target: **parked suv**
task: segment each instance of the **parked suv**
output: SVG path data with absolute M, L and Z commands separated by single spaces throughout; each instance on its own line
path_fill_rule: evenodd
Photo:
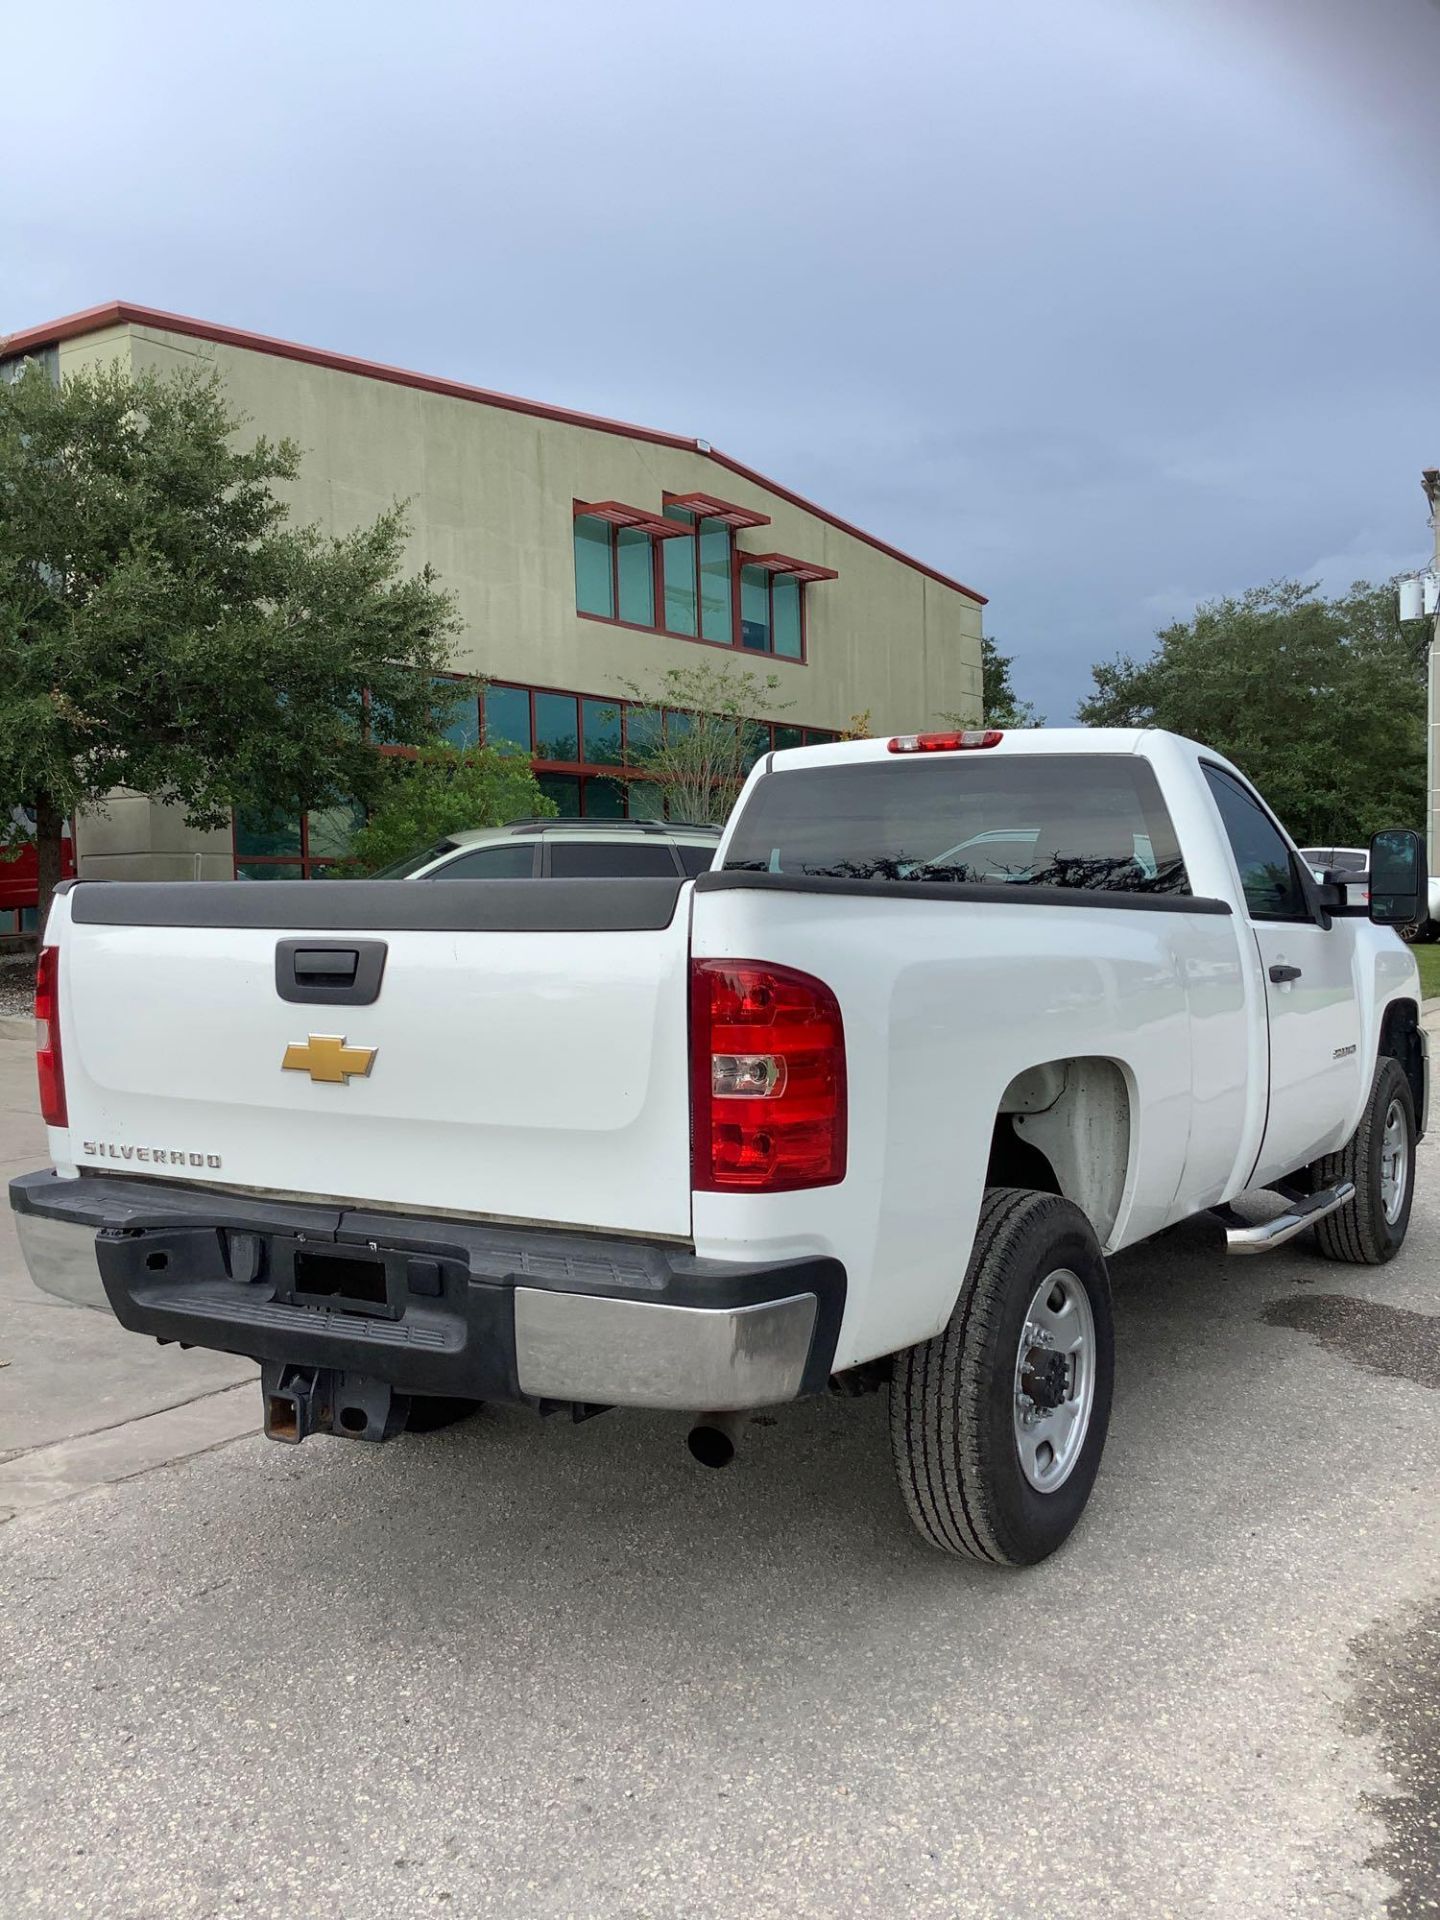
M 672 822 L 625 820 L 586 820 L 524 819 L 501 827 L 458 832 L 371 877 L 378 879 L 477 879 L 626 877 L 631 878 L 691 878 L 711 867 L 722 830 L 717 826 Z

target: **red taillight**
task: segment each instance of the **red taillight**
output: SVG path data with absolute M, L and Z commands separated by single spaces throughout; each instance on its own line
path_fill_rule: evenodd
M 36 1059 L 42 1119 L 49 1125 L 63 1128 L 68 1122 L 60 1038 L 59 1003 L 59 947 L 41 946 L 37 962 L 35 991 Z
M 892 737 L 888 743 L 888 750 L 893 753 L 919 753 L 949 751 L 994 747 L 1003 741 L 1003 729 L 986 729 L 945 732 L 920 733 Z
M 846 1171 L 846 1084 L 843 1024 L 837 998 L 821 981 L 799 971 L 751 961 L 697 960 L 691 969 L 692 1177 L 696 1190 L 776 1192 L 837 1183 Z

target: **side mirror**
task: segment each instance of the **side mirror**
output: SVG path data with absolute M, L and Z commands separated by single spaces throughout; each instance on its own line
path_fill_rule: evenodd
M 1422 918 L 1428 910 L 1428 882 L 1424 844 L 1419 833 L 1405 829 L 1390 829 L 1373 836 L 1370 848 L 1370 919 L 1377 924 L 1404 926 Z

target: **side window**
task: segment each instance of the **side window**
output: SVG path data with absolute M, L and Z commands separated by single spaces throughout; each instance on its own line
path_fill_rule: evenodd
M 1281 833 L 1255 797 L 1221 770 L 1206 766 L 1204 772 L 1234 854 L 1249 914 L 1256 919 L 1304 920 L 1312 917 L 1290 850 Z
M 681 844 L 674 847 L 685 876 L 693 878 L 704 872 L 709 871 L 714 862 L 716 843 L 706 845 Z
M 669 844 L 664 842 L 565 841 L 556 839 L 549 844 L 551 878 L 648 877 L 676 878 L 676 866 Z
M 519 842 L 482 848 L 458 856 L 426 877 L 437 880 L 532 878 L 536 843 Z

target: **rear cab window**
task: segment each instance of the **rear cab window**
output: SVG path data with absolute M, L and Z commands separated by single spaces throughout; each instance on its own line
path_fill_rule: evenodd
M 1190 884 L 1173 826 L 1149 762 L 1132 755 L 1017 754 L 1004 758 L 987 753 L 936 755 L 924 761 L 863 761 L 771 774 L 759 783 L 737 822 L 724 864 L 727 870 L 889 882 L 898 888 L 917 883 L 1054 888 L 1190 896 Z

